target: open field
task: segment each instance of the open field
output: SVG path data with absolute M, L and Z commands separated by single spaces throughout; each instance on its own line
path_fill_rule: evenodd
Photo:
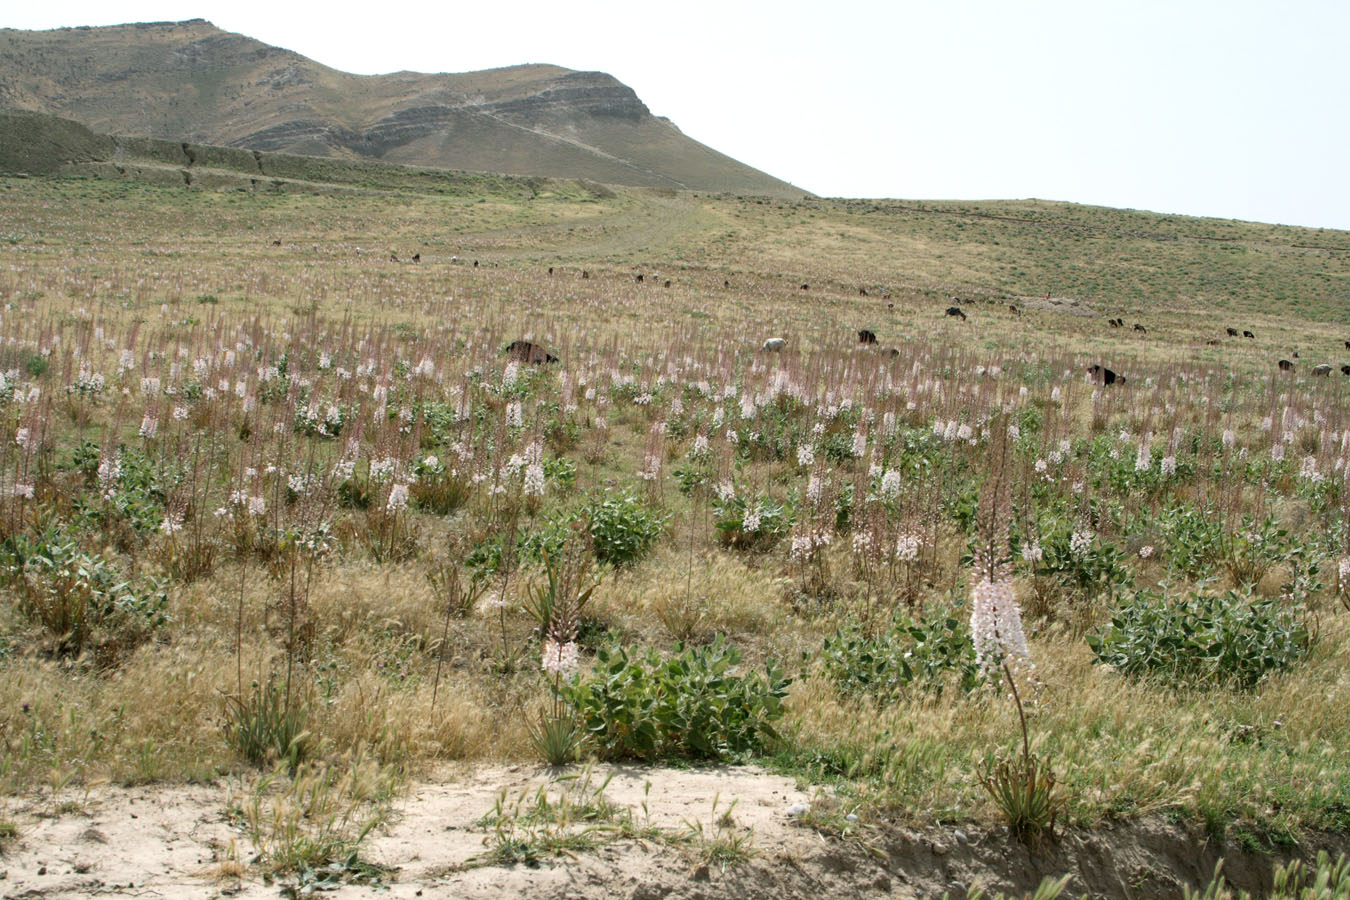
M 552 755 L 628 765 L 750 762 L 790 779 L 811 807 L 789 827 L 776 809 L 755 830 L 771 848 L 823 841 L 868 880 L 834 884 L 863 896 L 934 894 L 979 874 L 1001 890 L 1029 890 L 1042 875 L 1072 874 L 1071 895 L 1174 896 L 1202 881 L 1141 854 L 1137 872 L 1098 879 L 1068 847 L 1161 829 L 1228 858 L 1241 887 L 1267 885 L 1275 859 L 1350 846 L 1350 718 L 1347 497 L 1350 234 L 1046 204 L 764 200 L 524 179 L 371 171 L 370 181 L 294 177 L 269 189 L 211 190 L 120 176 L 0 179 L 0 857 L 38 862 L 63 821 L 132 796 L 191 798 L 209 859 L 183 879 L 276 877 L 295 887 L 333 863 L 335 879 L 435 886 L 441 876 L 396 851 L 390 835 L 420 815 L 414 797 Z M 643 840 L 677 855 L 654 879 L 675 896 L 754 896 L 736 869 L 756 845 L 707 799 L 702 829 L 634 825 L 635 795 L 606 805 L 596 794 L 558 828 L 556 808 L 475 809 L 459 823 L 493 852 L 486 866 L 540 858 L 556 874 L 576 851 Z M 951 832 L 1049 850 L 1009 874 L 986 868 L 902 878 L 905 840 L 949 842 Z M 1061 839 L 1036 821 L 1007 836 L 1007 813 L 980 781 L 1028 758 L 1055 783 L 1043 791 Z M 1008 593 L 1020 606 L 1027 658 L 1002 609 L 976 655 L 971 606 Z M 537 367 L 502 352 L 520 338 L 560 358 Z M 1126 376 L 1110 386 L 1087 377 L 1094 363 Z M 704 865 L 708 883 L 669 880 Z M 770 336 L 788 339 L 781 354 L 758 349 Z M 531 886 L 562 897 L 576 882 Z M 956 296 L 968 318 L 944 315 Z M 218 184 L 241 183 L 223 163 Z

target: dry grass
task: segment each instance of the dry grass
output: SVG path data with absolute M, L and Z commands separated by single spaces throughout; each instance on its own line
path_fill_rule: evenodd
M 174 781 L 250 771 L 225 734 L 226 697 L 290 679 L 290 699 L 306 709 L 315 765 L 359 758 L 394 777 L 450 760 L 521 760 L 533 756 L 527 725 L 548 699 L 535 623 L 522 609 L 545 575 L 529 545 L 604 492 L 633 488 L 667 524 L 649 557 L 607 572 L 580 621 L 583 658 L 605 643 L 664 649 L 728 634 L 752 667 L 776 657 L 795 675 L 778 764 L 805 777 L 837 780 L 878 817 L 950 820 L 994 815 L 974 776 L 987 753 L 1013 745 L 1018 716 L 1004 695 L 912 692 L 879 708 L 842 698 L 813 656 L 839 625 L 857 621 L 873 631 L 906 602 L 966 620 L 968 514 L 990 463 L 982 428 L 1015 414 L 1029 437 L 1011 461 L 1018 529 L 1085 528 L 1120 552 L 1136 586 L 1184 594 L 1201 580 L 1178 575 L 1162 518 L 1174 507 L 1202 510 L 1230 535 L 1270 512 L 1324 568 L 1304 605 L 1318 611 L 1319 638 L 1309 659 L 1245 692 L 1133 681 L 1095 665 L 1080 636 L 1109 610 L 1017 565 L 1038 670 L 1029 715 L 1035 751 L 1049 757 L 1079 822 L 1158 811 L 1287 834 L 1308 826 L 1350 831 L 1345 621 L 1333 572 L 1344 549 L 1343 499 L 1330 498 L 1350 421 L 1340 381 L 1273 376 L 1270 357 L 1298 345 L 1331 357 L 1329 294 L 1291 315 L 1271 297 L 1303 289 L 1314 274 L 1287 252 L 1301 231 L 1197 222 L 1152 222 L 1177 240 L 1142 237 L 1141 220 L 1104 210 L 1032 209 L 1004 232 L 986 207 L 883 213 L 842 202 L 803 205 L 626 191 L 594 204 L 489 194 L 481 205 L 462 198 L 213 194 L 74 180 L 0 182 L 0 218 L 19 224 L 0 248 L 0 372 L 41 397 L 0 403 L 0 538 L 34 537 L 61 524 L 123 578 L 168 575 L 168 622 L 115 656 L 61 656 L 23 608 L 24 584 L 11 572 L 0 605 L 0 794 L 96 781 Z M 1276 266 L 1219 306 L 1174 273 L 1148 297 L 1130 295 L 1150 338 L 1045 307 L 1015 319 L 1002 301 L 1031 293 L 1090 248 L 1042 243 L 1070 228 L 1092 232 L 1094 258 L 1082 294 L 1100 313 L 1155 249 L 1164 268 L 1220 272 L 1228 262 L 1204 231 L 1225 234 Z M 372 482 L 365 497 L 342 496 L 334 472 L 352 445 L 363 476 L 377 459 L 462 466 L 466 502 L 449 515 L 390 509 L 391 482 Z M 714 496 L 724 481 L 742 497 L 791 505 L 798 525 L 775 541 L 738 548 L 718 538 Z M 522 538 L 521 554 L 491 576 L 476 609 L 448 611 L 426 576 L 449 564 L 469 583 L 469 561 L 507 533 Z M 159 474 L 151 487 L 122 485 L 115 494 L 150 509 L 148 522 L 103 506 L 92 465 L 74 460 L 81 441 Z M 564 361 L 505 387 L 504 343 L 522 336 L 555 349 Z M 853 541 L 867 523 L 892 547 L 902 531 L 924 537 L 917 561 L 870 565 Z M 1133 475 L 1134 453 L 1146 434 L 1182 459 L 1174 480 Z M 337 439 L 304 435 L 294 426 L 312 394 L 348 416 Z M 1205 346 L 1212 327 L 1240 307 L 1259 340 Z M 677 471 L 691 463 L 699 435 L 710 439 L 707 481 L 681 492 Z M 536 451 L 550 471 L 545 496 L 525 498 L 518 474 Z M 1106 359 L 1130 378 L 1114 391 L 1083 383 L 1083 366 Z M 259 370 L 287 361 L 295 387 L 244 406 L 265 390 Z M 970 303 L 971 323 L 944 317 L 949 295 L 977 290 L 999 304 Z M 1277 597 L 1292 583 L 1292 563 L 1277 560 L 1256 590 Z M 215 555 L 187 578 L 181 568 L 189 536 L 209 544 Z M 72 390 L 84 365 L 107 376 L 111 388 L 93 398 Z M 904 471 L 902 487 L 882 503 L 870 465 Z M 390 235 L 423 248 L 419 267 L 388 261 Z M 873 327 L 898 357 L 853 348 L 856 327 Z M 314 476 L 319 485 L 289 494 L 268 464 Z M 267 514 L 249 518 L 229 498 L 232 488 L 265 498 Z M 324 552 L 296 549 L 319 521 L 333 526 Z M 795 553 L 808 523 L 832 535 L 829 546 Z M 790 338 L 782 355 L 755 352 L 770 331 Z M 973 427 L 969 439 L 933 435 L 945 422 Z M 159 518 L 185 514 L 184 532 L 165 535 Z M 146 412 L 159 413 L 156 436 L 137 435 Z M 657 479 L 640 480 L 649 450 L 661 464 Z M 20 449 L 19 428 L 38 436 L 36 450 Z M 1015 257 L 1024 275 L 993 274 Z M 1065 459 L 1037 471 L 1064 441 Z M 33 501 L 14 492 L 32 474 Z M 1286 461 L 1270 456 L 1290 431 Z M 1301 474 L 1305 454 L 1324 479 Z M 286 234 L 282 249 L 258 235 Z

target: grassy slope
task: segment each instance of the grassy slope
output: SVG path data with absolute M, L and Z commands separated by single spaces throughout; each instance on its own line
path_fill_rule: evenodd
M 160 303 L 194 317 L 263 315 L 271 323 L 315 310 L 410 340 L 424 328 L 487 309 L 495 334 L 531 328 L 562 343 L 570 330 L 649 354 L 677 335 L 752 344 L 772 326 L 807 348 L 841 344 L 858 323 L 875 326 L 887 342 L 910 338 L 949 346 L 957 362 L 1033 350 L 1054 365 L 1084 354 L 1127 357 L 1157 377 L 1191 353 L 1220 369 L 1259 376 L 1293 340 L 1309 360 L 1341 350 L 1334 325 L 1347 326 L 1345 271 L 1350 235 L 1042 203 L 781 202 L 640 190 L 590 192 L 574 184 L 455 178 L 374 168 L 364 182 L 349 167 L 328 163 L 298 172 L 341 177 L 341 191 L 187 190 L 115 179 L 7 180 L 0 195 L 0 261 L 24 270 L 4 283 L 12 298 L 40 306 L 55 322 L 85 306 L 122 325 L 156 322 Z M 1216 827 L 1240 818 L 1285 836 L 1308 824 L 1347 830 L 1350 729 L 1345 716 L 1345 625 L 1337 618 L 1306 668 L 1251 697 L 1128 686 L 1089 662 L 1081 644 L 1055 635 L 1037 643 L 1049 700 L 1037 718 L 1043 747 L 1072 772 L 1073 817 L 1086 821 L 1178 807 Z M 54 667 L 27 658 L 6 670 L 32 695 L 57 698 L 39 712 L 75 723 L 56 738 L 58 759 L 106 756 L 96 769 L 126 779 L 195 777 L 229 764 L 208 711 L 231 682 L 230 609 L 211 598 L 231 595 L 233 568 L 182 592 L 185 615 L 164 651 L 137 655 L 116 688 L 68 680 Z M 918 699 L 863 718 L 816 682 L 805 682 L 793 698 L 800 744 L 819 755 L 815 776 L 854 775 L 853 795 L 908 816 L 964 817 L 989 813 L 967 776 L 979 754 L 1016 728 L 1007 704 Z M 471 682 L 450 701 L 455 712 L 432 727 L 425 689 L 385 708 L 364 699 L 383 682 L 361 674 L 315 727 L 356 745 L 381 721 L 380 753 L 528 756 L 528 740 L 518 720 L 494 732 L 484 721 L 530 688 L 522 683 Z M 356 562 L 328 573 L 311 601 L 352 672 L 388 663 L 397 638 L 439 633 L 419 569 Z M 725 557 L 698 573 L 695 593 L 724 599 L 703 612 L 709 626 L 727 629 L 755 652 L 787 656 L 816 645 L 831 622 L 784 619 L 773 561 Z M 657 612 L 680 597 L 689 560 L 669 547 L 652 564 L 607 585 L 597 600 L 617 629 L 645 640 L 663 641 Z M 949 294 L 1036 295 L 1046 290 L 1093 305 L 1098 318 L 1034 311 L 1016 320 L 1003 308 L 976 304 L 968 326 L 941 316 Z M 581 471 L 583 488 L 630 481 L 645 439 L 647 420 L 636 414 L 614 419 L 613 457 Z M 166 683 L 182 707 L 171 735 L 142 714 L 121 725 L 111 750 L 85 740 L 119 705 L 160 710 Z M 1258 341 L 1204 345 L 1229 315 L 1258 330 Z M 456 623 L 455 641 L 476 651 L 492 645 L 491 621 Z M 1101 317 L 1118 310 L 1150 322 L 1149 336 L 1111 331 Z M 638 271 L 673 278 L 673 289 L 633 286 Z M 420 268 L 390 263 L 390 252 L 423 256 Z M 18 764 L 25 779 L 37 772 L 38 757 Z M 1251 727 L 1260 737 L 1245 745 L 1232 737 Z M 136 748 L 150 737 L 160 742 L 153 757 Z M 1320 399 L 1335 409 L 1338 381 Z M 250 590 L 268 591 L 260 573 Z

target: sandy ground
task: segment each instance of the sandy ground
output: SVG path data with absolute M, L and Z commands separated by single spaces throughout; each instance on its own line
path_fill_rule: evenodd
M 731 810 L 721 834 L 750 835 L 751 858 L 726 868 L 704 862 L 697 840 L 661 841 L 618 840 L 580 853 L 545 857 L 536 864 L 490 865 L 474 862 L 487 849 L 488 829 L 477 824 L 506 789 L 508 799 L 530 794 L 549 781 L 549 771 L 531 767 L 485 767 L 417 783 L 401 801 L 390 823 L 369 835 L 361 855 L 392 870 L 379 884 L 344 884 L 312 893 L 338 898 L 505 897 L 659 900 L 772 897 L 957 898 L 978 884 L 1017 893 L 1029 890 L 1045 875 L 1073 873 L 1069 895 L 1121 899 L 1181 896 L 1181 885 L 1206 882 L 1220 856 L 1234 885 L 1259 890 L 1282 857 L 1224 848 L 1202 834 L 1157 820 L 1069 833 L 1040 848 L 1026 848 L 998 828 L 940 827 L 919 831 L 884 825 L 861 828 L 860 838 L 831 839 L 800 819 L 802 804 L 821 803 L 820 795 L 799 790 L 791 780 L 746 767 L 683 770 L 636 767 L 595 770 L 594 783 L 613 772 L 604 795 L 619 808 L 630 808 L 636 822 L 678 834 L 700 826 L 709 838 L 718 834 L 717 820 Z M 236 809 L 242 798 L 237 782 L 187 786 L 103 787 L 80 793 L 10 804 L 5 814 L 20 830 L 0 857 L 0 898 L 164 897 L 169 898 L 270 898 L 309 893 L 294 878 L 267 884 L 250 869 L 237 873 L 255 852 Z M 1298 850 L 1306 858 L 1321 848 L 1348 850 L 1346 839 L 1323 836 Z
M 216 897 L 277 897 L 279 889 L 245 873 L 241 879 L 227 874 L 230 857 L 248 861 L 254 853 L 243 822 L 228 811 L 242 800 L 238 784 L 126 788 L 108 787 L 12 807 L 7 816 L 19 826 L 19 836 L 0 859 L 0 897 L 69 898 L 96 896 L 209 898 Z M 587 896 L 602 888 L 601 895 L 641 897 L 648 881 L 711 879 L 722 872 L 701 867 L 694 842 L 614 842 L 581 854 L 544 859 L 539 865 L 479 866 L 473 860 L 487 851 L 488 829 L 475 824 L 492 809 L 503 789 L 509 802 L 550 782 L 548 770 L 529 767 L 483 768 L 441 781 L 417 783 L 398 805 L 391 822 L 367 837 L 361 856 L 395 870 L 379 885 L 346 884 L 327 895 L 337 898 L 441 896 Z M 746 768 L 676 770 L 617 767 L 603 794 L 619 808 L 630 808 L 639 823 L 681 834 L 699 822 L 711 839 L 717 832 L 714 820 L 731 808 L 737 835 L 751 829 L 754 852 L 793 853 L 820 841 L 812 832 L 794 825 L 788 808 L 811 799 L 789 780 Z M 611 770 L 597 769 L 591 776 L 596 787 Z

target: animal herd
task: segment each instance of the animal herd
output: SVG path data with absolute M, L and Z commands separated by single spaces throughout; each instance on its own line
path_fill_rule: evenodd
M 512 359 L 534 365 L 554 364 L 560 360 L 541 345 L 520 338 L 507 344 L 502 351 Z M 1099 364 L 1087 366 L 1086 373 L 1091 381 L 1105 386 L 1125 383 L 1125 376 Z M 878 343 L 877 334 L 870 329 L 864 328 L 857 331 L 857 342 L 860 347 L 875 347 Z M 761 352 L 780 352 L 786 348 L 788 341 L 781 337 L 772 337 L 762 341 Z M 1254 340 L 1256 336 L 1252 330 L 1225 326 L 1226 337 Z M 968 315 L 958 304 L 946 307 L 945 317 L 968 321 Z M 1329 377 L 1334 367 L 1325 363 L 1312 367 L 1309 371 L 1313 376 Z M 1276 364 L 1281 372 L 1294 372 L 1295 364 L 1290 358 L 1280 358 Z M 1123 328 L 1127 325 L 1121 316 L 1106 320 L 1112 328 Z M 1024 310 L 1015 304 L 1008 304 L 1010 314 L 1021 317 Z M 1148 334 L 1148 328 L 1141 323 L 1133 323 L 1133 330 Z M 1350 377 L 1350 363 L 1338 366 L 1343 375 Z M 894 356 L 899 356 L 899 349 L 885 348 L 880 352 Z M 645 274 L 639 273 L 634 276 L 637 284 L 645 283 Z M 421 257 L 419 251 L 408 259 L 413 263 L 420 263 Z M 587 280 L 590 276 L 589 270 L 581 270 L 580 277 Z M 391 262 L 401 261 L 396 253 L 390 253 Z M 1218 339 L 1208 339 L 1207 345 L 1219 345 Z M 859 288 L 859 296 L 869 296 L 865 288 Z M 671 280 L 665 279 L 662 286 L 669 288 L 672 284 Z M 801 283 L 800 290 L 809 290 L 809 284 Z M 273 246 L 281 246 L 281 239 L 271 241 Z M 1344 340 L 1345 349 L 1350 350 L 1350 340 Z M 550 266 L 547 271 L 551 277 L 554 273 L 554 267 Z M 730 280 L 724 280 L 723 287 L 730 288 Z M 458 257 L 451 257 L 452 264 L 460 262 Z M 479 260 L 472 260 L 472 266 L 479 267 Z M 1296 351 L 1292 356 L 1298 358 Z

